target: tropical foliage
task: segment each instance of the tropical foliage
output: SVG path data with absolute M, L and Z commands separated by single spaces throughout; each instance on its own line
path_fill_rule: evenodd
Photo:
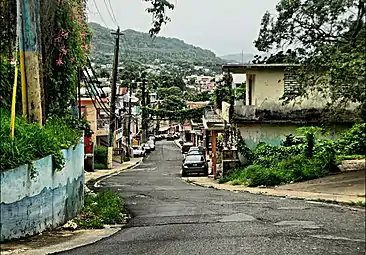
M 66 118 L 58 118 L 54 117 L 47 120 L 46 124 L 43 128 L 37 123 L 27 123 L 25 119 L 17 117 L 15 123 L 16 128 L 14 138 L 10 138 L 10 115 L 8 111 L 0 108 L 1 125 L 0 134 L 1 145 L 0 148 L 0 170 L 3 171 L 17 167 L 24 164 L 29 164 L 31 171 L 32 169 L 32 162 L 37 159 L 50 155 L 53 157 L 53 166 L 55 170 L 61 170 L 64 165 L 64 157 L 60 150 L 63 149 L 67 149 L 78 143 L 82 134 L 81 131 L 82 126 L 75 126 L 76 121 L 72 117 Z
M 325 130 L 317 127 L 305 127 L 297 129 L 300 136 L 295 136 L 291 135 L 287 137 L 281 146 L 276 146 L 263 143 L 259 143 L 254 150 L 249 149 L 243 139 L 240 140 L 238 147 L 240 152 L 246 159 L 246 164 L 240 168 L 231 172 L 220 180 L 222 182 L 230 182 L 233 184 L 242 184 L 250 186 L 258 186 L 260 185 L 271 186 L 293 182 L 308 180 L 324 176 L 331 172 L 339 171 L 338 166 L 340 159 L 347 158 L 365 158 L 366 147 L 365 142 L 365 138 L 366 124 L 357 124 L 345 132 L 341 137 L 336 140 L 332 140 L 324 138 Z

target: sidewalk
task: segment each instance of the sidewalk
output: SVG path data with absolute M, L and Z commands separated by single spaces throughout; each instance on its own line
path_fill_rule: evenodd
M 247 186 L 224 184 L 219 184 L 218 181 L 211 178 L 203 177 L 193 177 L 183 178 L 188 182 L 201 186 L 214 188 L 223 190 L 248 192 L 255 194 L 262 194 L 266 195 L 302 199 L 316 201 L 321 201 L 351 204 L 360 203 L 365 203 L 365 170 L 361 171 L 345 172 L 343 173 L 329 176 L 310 181 L 285 185 L 272 188 L 246 187 Z
M 112 225 L 111 228 L 84 230 L 76 230 L 72 231 L 68 230 L 64 230 L 61 228 L 44 232 L 38 235 L 21 240 L 17 240 L 1 244 L 0 249 L 0 253 L 6 255 L 20 254 L 29 255 L 42 255 L 64 251 L 93 243 L 110 236 L 119 231 L 122 227 L 114 228 Z M 101 170 L 97 170 L 94 172 L 85 172 L 85 183 L 91 180 L 99 180 L 118 173 L 122 171 L 133 167 L 142 162 L 143 158 L 131 158 L 130 161 L 120 164 L 113 162 L 113 169 Z M 89 190 L 85 184 L 85 187 L 85 191 Z
M 121 171 L 131 168 L 140 163 L 144 159 L 142 158 L 131 158 L 130 161 L 125 162 L 121 164 L 114 162 L 113 163 L 113 169 L 106 169 L 100 170 L 102 169 L 95 170 L 95 172 L 85 172 L 85 184 L 89 181 L 93 179 L 98 179 L 112 175 L 120 172 Z

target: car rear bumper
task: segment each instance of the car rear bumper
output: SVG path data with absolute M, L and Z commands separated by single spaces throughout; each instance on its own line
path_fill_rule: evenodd
M 208 172 L 208 168 L 206 167 L 191 167 L 187 168 L 182 168 L 182 171 L 186 173 L 204 173 Z

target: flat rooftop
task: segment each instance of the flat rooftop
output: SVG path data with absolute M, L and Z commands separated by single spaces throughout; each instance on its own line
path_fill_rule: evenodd
M 298 64 L 294 64 L 278 63 L 274 63 L 272 64 L 230 64 L 224 65 L 223 64 L 222 69 L 224 72 L 239 73 L 244 73 L 248 70 L 253 69 L 282 69 L 290 67 L 294 67 L 301 66 Z

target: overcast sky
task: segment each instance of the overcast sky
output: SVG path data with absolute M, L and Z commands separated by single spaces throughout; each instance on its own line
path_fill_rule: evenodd
M 171 0 L 175 5 L 175 9 L 169 13 L 172 20 L 162 30 L 159 35 L 163 36 L 174 37 L 184 40 L 185 42 L 211 50 L 219 56 L 227 54 L 246 52 L 251 53 L 256 52 L 253 42 L 257 37 L 259 31 L 261 19 L 264 13 L 268 10 L 272 12 L 279 0 Z M 96 22 L 114 29 L 116 27 L 106 7 L 111 3 L 116 19 L 122 30 L 127 29 L 131 29 L 146 32 L 151 28 L 151 16 L 144 11 L 149 5 L 140 0 L 88 0 L 88 7 L 89 21 Z M 101 15 L 98 14 L 98 8 Z

